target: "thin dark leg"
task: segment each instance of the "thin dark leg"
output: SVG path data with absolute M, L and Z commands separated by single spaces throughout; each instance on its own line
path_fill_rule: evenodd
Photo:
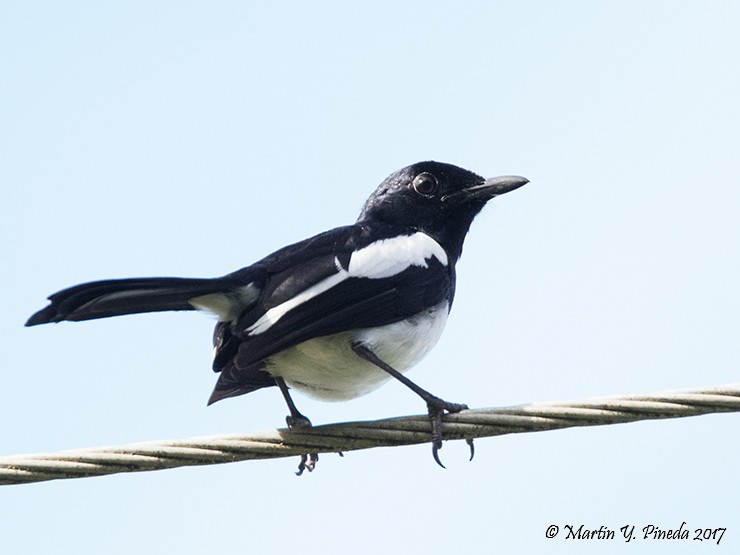
M 283 379 L 279 377 L 274 378 L 288 406 L 290 413 L 285 419 L 289 429 L 310 429 L 312 425 L 309 419 L 299 412 L 290 395 L 288 386 Z M 302 454 L 296 475 L 301 476 L 306 469 L 312 473 L 319 459 L 318 453 Z
M 283 379 L 279 377 L 275 377 L 275 380 L 285 400 L 290 412 L 290 415 L 286 417 L 286 423 L 290 429 L 297 428 L 311 428 L 312 425 L 309 419 L 299 412 L 290 395 L 288 386 Z
M 447 402 L 423 389 L 407 378 L 401 373 L 383 361 L 369 348 L 359 343 L 352 343 L 352 349 L 359 356 L 377 366 L 408 387 L 418 395 L 426 402 L 432 430 L 433 456 L 436 462 L 444 468 L 437 453 L 442 447 L 442 415 L 446 413 L 456 413 L 469 408 L 467 405 Z M 471 461 L 474 453 L 472 439 L 468 443 L 471 449 Z

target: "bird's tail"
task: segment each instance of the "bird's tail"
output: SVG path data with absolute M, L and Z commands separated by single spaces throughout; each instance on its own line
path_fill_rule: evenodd
M 96 281 L 75 286 L 56 293 L 48 297 L 50 304 L 30 317 L 25 326 L 30 326 L 66 320 L 76 321 L 139 313 L 164 311 L 193 310 L 197 308 L 189 301 L 202 296 L 228 292 L 234 285 L 230 280 L 223 278 L 208 279 L 163 277 L 161 278 L 139 278 Z

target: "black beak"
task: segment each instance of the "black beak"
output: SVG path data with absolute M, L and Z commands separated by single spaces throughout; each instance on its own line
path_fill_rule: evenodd
M 510 192 L 528 183 L 528 179 L 518 176 L 500 176 L 487 179 L 482 183 L 452 194 L 442 199 L 457 199 L 464 202 L 473 200 L 486 202 L 496 196 Z
M 488 191 L 490 197 L 496 196 L 510 192 L 528 183 L 529 180 L 520 176 L 501 176 L 487 179 L 482 186 L 482 190 Z
M 465 192 L 468 199 L 489 200 L 496 196 L 510 192 L 528 183 L 528 179 L 518 176 L 501 176 L 486 179 L 483 184 L 468 188 Z

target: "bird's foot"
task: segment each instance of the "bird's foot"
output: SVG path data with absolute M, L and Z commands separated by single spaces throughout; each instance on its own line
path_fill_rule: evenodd
M 300 413 L 296 411 L 294 413 L 286 417 L 286 422 L 290 430 L 307 430 L 312 428 L 312 425 L 309 419 Z M 301 476 L 305 470 L 312 472 L 315 468 L 319 458 L 317 453 L 302 454 L 296 475 Z
M 312 428 L 312 424 L 309 419 L 300 413 L 296 412 L 296 413 L 286 416 L 286 422 L 289 429 L 294 430 L 306 430 Z
M 468 405 L 448 402 L 436 397 L 433 397 L 427 401 L 428 414 L 432 427 L 432 451 L 435 462 L 444 469 L 445 467 L 441 462 L 439 458 L 438 451 L 443 447 L 442 424 L 442 416 L 445 414 L 456 413 L 469 408 Z M 472 460 L 474 453 L 473 439 L 466 441 L 470 447 L 471 455 L 470 460 Z
M 313 472 L 319 459 L 318 453 L 313 453 L 311 454 L 305 454 L 301 455 L 301 459 L 296 474 L 297 476 L 301 476 L 306 469 L 310 472 Z

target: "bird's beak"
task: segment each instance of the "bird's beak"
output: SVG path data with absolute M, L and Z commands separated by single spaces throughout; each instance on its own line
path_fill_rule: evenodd
M 487 179 L 482 183 L 465 189 L 447 196 L 442 200 L 452 199 L 464 202 L 473 200 L 486 202 L 496 196 L 510 192 L 528 183 L 528 179 L 518 176 L 500 176 Z
M 473 198 L 484 200 L 489 200 L 494 197 L 514 190 L 528 183 L 528 179 L 518 176 L 501 176 L 486 179 L 483 184 L 466 189 L 467 196 L 472 199 Z

